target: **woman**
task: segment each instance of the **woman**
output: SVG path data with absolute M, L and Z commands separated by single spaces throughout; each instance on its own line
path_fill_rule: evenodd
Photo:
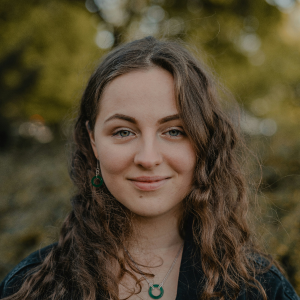
M 71 176 L 78 190 L 77 196 L 72 199 L 73 208 L 63 225 L 58 242 L 32 254 L 17 266 L 4 280 L 1 286 L 1 298 L 11 299 L 161 299 L 165 300 L 184 299 L 299 299 L 294 290 L 275 265 L 272 258 L 260 252 L 253 241 L 247 223 L 247 187 L 238 160 L 242 140 L 220 106 L 215 84 L 203 67 L 192 55 L 177 43 L 158 41 L 151 36 L 122 46 L 108 54 L 91 77 L 83 96 L 74 134 L 76 148 L 73 156 Z

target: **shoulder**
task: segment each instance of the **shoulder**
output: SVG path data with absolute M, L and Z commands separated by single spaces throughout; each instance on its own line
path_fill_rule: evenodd
M 40 265 L 53 248 L 58 244 L 54 243 L 44 248 L 38 250 L 34 252 L 20 262 L 3 280 L 0 285 L 0 299 L 11 295 L 18 291 L 25 279 L 27 275 L 29 275 L 33 271 L 34 273 L 34 268 Z
M 260 283 L 263 287 L 267 295 L 267 298 L 271 300 L 275 299 L 288 300 L 300 300 L 292 285 L 290 283 L 274 264 L 267 271 L 256 275 L 256 278 Z M 259 268 L 257 269 L 262 269 L 268 266 L 268 260 L 260 256 L 255 258 L 255 262 Z M 240 299 L 253 299 L 251 298 L 259 299 L 257 292 L 252 290 L 248 292 L 244 291 L 242 297 L 237 298 Z

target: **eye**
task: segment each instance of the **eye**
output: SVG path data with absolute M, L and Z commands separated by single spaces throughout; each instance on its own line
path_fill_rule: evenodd
M 185 133 L 183 131 L 176 129 L 172 129 L 166 132 L 172 137 L 177 137 L 182 135 L 182 137 Z
M 132 132 L 128 130 L 120 130 L 116 132 L 112 135 L 115 136 L 117 136 L 122 138 L 129 137 Z

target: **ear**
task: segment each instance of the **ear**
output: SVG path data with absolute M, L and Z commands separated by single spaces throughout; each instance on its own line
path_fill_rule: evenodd
M 90 121 L 86 121 L 85 125 L 89 135 L 90 141 L 95 157 L 98 159 L 98 155 L 96 147 L 95 139 L 94 138 L 94 134 L 90 127 L 89 122 Z

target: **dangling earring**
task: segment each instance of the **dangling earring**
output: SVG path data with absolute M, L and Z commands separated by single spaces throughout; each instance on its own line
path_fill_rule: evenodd
M 97 162 L 96 175 L 92 178 L 91 182 L 94 187 L 98 187 L 102 186 L 103 182 L 103 178 L 100 176 L 99 175 L 100 171 L 99 164 L 99 160 L 97 160 Z M 97 184 L 95 184 L 95 180 L 98 179 L 99 181 L 99 183 Z

